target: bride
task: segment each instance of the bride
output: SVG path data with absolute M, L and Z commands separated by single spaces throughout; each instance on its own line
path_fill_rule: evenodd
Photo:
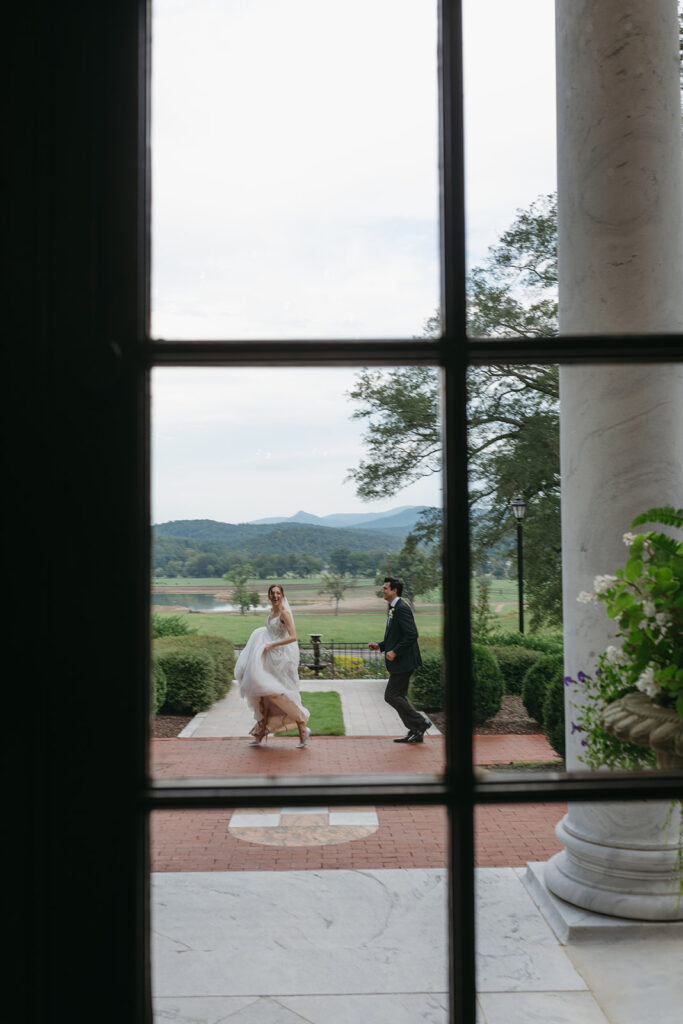
M 308 745 L 310 730 L 306 725 L 310 713 L 301 703 L 298 674 L 299 650 L 293 618 L 289 604 L 280 585 L 274 584 L 269 587 L 268 594 L 272 609 L 266 620 L 266 624 L 253 632 L 235 664 L 235 679 L 240 683 L 240 692 L 254 712 L 256 722 L 250 733 L 254 738 L 249 745 L 258 745 L 270 733 L 281 732 L 294 727 L 298 728 L 300 741 L 297 745 L 301 749 Z

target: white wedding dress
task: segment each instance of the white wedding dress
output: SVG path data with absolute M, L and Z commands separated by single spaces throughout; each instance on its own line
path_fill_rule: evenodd
M 298 727 L 298 723 L 307 723 L 310 712 L 302 705 L 299 689 L 298 667 L 299 663 L 299 644 L 295 642 L 275 647 L 266 652 L 265 645 L 285 638 L 289 634 L 279 615 L 268 615 L 265 626 L 255 629 L 237 660 L 234 675 L 240 686 L 240 692 L 254 712 L 256 722 L 251 731 L 251 735 L 258 735 L 265 725 L 267 732 L 275 733 Z

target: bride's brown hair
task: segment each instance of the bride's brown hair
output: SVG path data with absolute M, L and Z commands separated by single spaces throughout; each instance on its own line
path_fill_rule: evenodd
M 268 589 L 268 597 L 270 600 L 272 590 L 277 586 L 280 590 L 283 598 L 285 594 L 284 589 L 281 584 L 272 584 Z

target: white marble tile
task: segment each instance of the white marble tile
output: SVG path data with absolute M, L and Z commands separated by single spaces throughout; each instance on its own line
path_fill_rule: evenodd
M 607 942 L 650 940 L 655 941 L 677 939 L 683 942 L 683 921 L 648 921 L 604 915 L 570 904 L 549 891 L 546 882 L 547 862 L 528 862 L 526 868 L 515 868 L 516 872 L 542 914 L 558 938 L 563 943 L 588 942 Z
M 376 812 L 330 812 L 329 817 L 329 822 L 331 826 L 346 825 L 364 825 L 379 826 L 378 816 Z
M 152 875 L 152 920 L 153 988 L 156 997 L 246 995 L 269 993 L 285 995 L 440 992 L 447 990 L 447 886 L 445 870 L 437 869 L 338 871 L 164 873 Z
M 488 993 L 480 994 L 479 999 L 486 1024 L 610 1024 L 590 992 L 515 992 L 513 993 Z
M 680 1024 L 683 1019 L 683 940 L 665 941 L 661 940 L 594 944 L 584 943 L 567 947 L 567 954 L 584 978 L 609 1020 L 624 1024 L 644 1024 L 651 1021 L 657 1024 Z
M 232 1016 L 234 1020 L 242 1019 L 239 1015 L 247 1009 L 258 997 L 224 997 L 220 998 L 197 998 L 175 999 L 159 998 L 153 1000 L 153 1024 L 222 1024 Z
M 316 1024 L 347 1024 L 351 1021 L 358 1021 L 364 1024 L 438 1024 L 448 1024 L 448 997 L 446 993 L 397 994 L 375 995 L 317 996 L 279 997 L 282 1004 L 300 1015 L 300 1020 Z
M 328 810 L 327 806 L 323 807 L 284 807 L 281 809 L 281 813 L 294 814 L 327 814 Z
M 480 869 L 476 870 L 477 970 L 477 988 L 479 992 L 493 992 L 583 990 L 587 987 L 564 953 L 557 940 L 512 868 Z
M 238 828 L 247 827 L 254 828 L 258 827 L 265 828 L 274 828 L 280 826 L 280 813 L 248 813 L 250 814 L 236 812 L 232 814 L 229 824 L 229 828 Z

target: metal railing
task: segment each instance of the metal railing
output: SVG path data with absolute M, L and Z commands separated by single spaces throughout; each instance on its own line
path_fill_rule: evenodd
M 338 678 L 373 678 L 382 679 L 387 678 L 388 674 L 383 653 L 369 650 L 367 642 L 326 641 L 322 639 L 319 644 L 299 642 L 300 654 L 299 672 L 302 679 L 319 677 L 323 679 Z M 235 643 L 234 648 L 236 657 L 244 648 L 246 643 Z

